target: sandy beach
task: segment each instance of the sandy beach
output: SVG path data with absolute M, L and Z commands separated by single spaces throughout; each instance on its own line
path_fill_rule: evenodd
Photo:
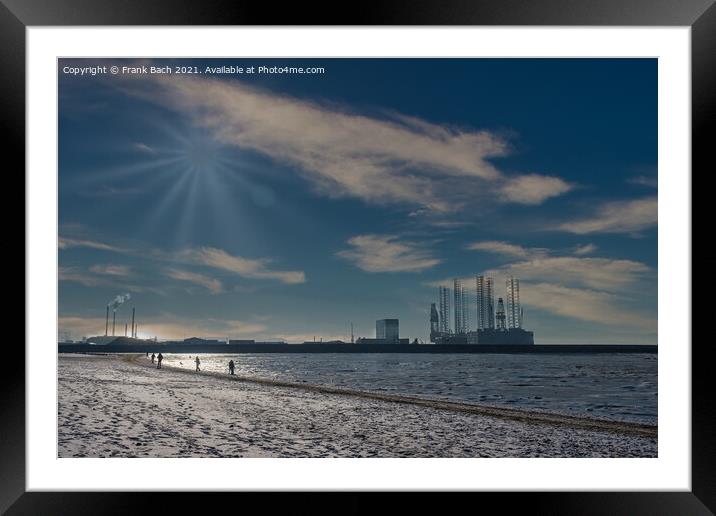
M 252 381 L 215 374 L 165 368 L 157 371 L 144 356 L 60 355 L 58 359 L 58 457 L 656 457 L 658 441 L 653 428 L 518 411 L 392 397 L 268 381 Z

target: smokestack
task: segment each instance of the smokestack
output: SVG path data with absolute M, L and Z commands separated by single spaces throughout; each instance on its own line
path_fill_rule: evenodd
M 134 338 L 136 337 L 135 330 L 135 307 L 133 307 L 132 312 L 132 335 L 131 333 L 132 338 Z
M 108 312 L 110 306 L 113 311 L 113 327 L 112 336 L 116 335 L 115 334 L 116 309 L 132 297 L 129 293 L 123 295 L 122 294 L 118 295 L 108 304 L 107 313 L 107 325 L 108 323 Z
M 128 324 L 126 322 L 125 324 L 125 329 L 124 336 L 127 337 Z
M 108 322 L 109 308 L 109 304 L 106 308 L 106 325 L 105 336 L 109 335 L 108 334 Z

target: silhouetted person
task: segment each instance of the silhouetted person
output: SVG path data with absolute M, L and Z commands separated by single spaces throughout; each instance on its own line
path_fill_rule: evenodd
M 230 375 L 234 375 L 235 364 L 234 364 L 233 360 L 230 360 L 229 363 L 228 368 L 229 366 L 229 373 Z
M 160 352 L 157 357 L 157 369 L 160 369 L 161 367 L 161 363 L 163 359 L 163 356 L 161 352 Z
M 155 354 L 153 353 L 152 352 L 151 359 L 152 364 L 154 364 L 155 360 Z
M 195 360 L 196 364 L 196 371 L 200 371 L 200 360 L 198 356 L 198 354 Z
M 146 353 L 146 357 L 150 356 L 149 355 L 147 351 Z

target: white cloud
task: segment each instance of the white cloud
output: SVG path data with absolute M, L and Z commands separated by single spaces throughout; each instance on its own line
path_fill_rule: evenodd
M 441 212 L 456 211 L 484 190 L 498 190 L 503 201 L 537 205 L 546 199 L 569 191 L 570 185 L 558 178 L 532 174 L 510 178 L 497 169 L 489 160 L 509 154 L 508 143 L 496 133 L 434 124 L 417 118 L 393 113 L 381 118 L 360 115 L 346 110 L 260 90 L 240 82 L 194 77 L 147 76 L 149 89 L 141 89 L 136 82 L 124 85 L 127 92 L 189 114 L 197 124 L 212 131 L 215 138 L 224 143 L 264 154 L 276 160 L 295 165 L 320 193 L 332 197 L 350 196 L 376 203 L 409 203 Z M 454 178 L 461 178 L 457 185 Z
M 437 265 L 441 260 L 433 257 L 430 251 L 422 248 L 415 242 L 401 241 L 398 236 L 366 234 L 353 237 L 348 240 L 351 249 L 339 251 L 336 255 L 353 263 L 362 270 L 369 272 L 419 272 Z
M 123 265 L 116 265 L 110 264 L 102 265 L 98 264 L 90 267 L 90 271 L 96 274 L 112 276 L 128 276 L 132 273 L 130 267 Z
M 501 196 L 505 199 L 512 202 L 529 205 L 535 205 L 543 203 L 547 199 L 558 196 L 570 191 L 574 186 L 557 177 L 534 174 L 528 174 L 507 180 L 500 190 Z
M 486 251 L 509 256 L 525 258 L 532 254 L 533 251 L 518 245 L 500 241 L 484 241 L 482 242 L 475 242 L 467 245 L 466 248 L 470 250 Z
M 266 259 L 249 259 L 238 256 L 232 255 L 223 250 L 210 247 L 202 247 L 195 249 L 187 249 L 178 254 L 179 259 L 198 265 L 206 266 L 227 271 L 248 278 L 277 280 L 289 284 L 305 283 L 306 279 L 304 271 L 291 271 L 273 270 L 268 267 L 270 260 Z
M 58 280 L 60 281 L 73 282 L 81 284 L 88 287 L 105 286 L 111 286 L 113 283 L 104 278 L 98 277 L 87 273 L 76 267 L 58 267 Z
M 596 251 L 597 247 L 597 246 L 591 243 L 575 247 L 574 254 L 577 255 L 583 255 L 590 254 Z
M 221 249 L 210 247 L 190 248 L 177 253 L 170 253 L 160 249 L 136 249 L 115 247 L 102 242 L 59 237 L 60 248 L 75 247 L 85 247 L 111 251 L 159 261 L 182 265 L 196 265 L 208 267 L 230 272 L 246 278 L 276 280 L 289 284 L 297 284 L 306 282 L 304 271 L 276 270 L 270 267 L 272 260 L 268 258 L 250 259 L 230 254 Z M 90 269 L 94 274 L 119 276 L 127 275 L 131 272 L 128 267 L 109 265 L 96 265 Z M 89 285 L 90 281 L 97 283 L 95 279 L 84 279 L 85 284 Z M 69 280 L 72 275 L 67 269 L 65 277 Z
M 535 281 L 545 281 L 573 285 L 578 285 L 601 290 L 616 290 L 621 289 L 636 282 L 652 271 L 649 267 L 639 262 L 629 260 L 565 256 L 535 258 L 502 266 L 499 270 L 509 275 Z
M 141 142 L 136 142 L 133 146 L 135 149 L 144 153 L 151 154 L 156 154 L 156 150 L 152 147 L 146 144 Z
M 658 214 L 657 196 L 642 199 L 627 201 L 621 201 L 608 203 L 599 208 L 593 217 L 561 224 L 555 228 L 557 229 L 577 234 L 602 233 L 634 233 L 648 228 L 657 224 Z
M 83 239 L 77 239 L 62 237 L 58 237 L 58 249 L 67 249 L 75 247 L 82 247 L 117 252 L 122 252 L 123 249 L 105 243 Z
M 649 176 L 639 176 L 628 179 L 629 183 L 635 184 L 652 188 L 658 188 L 658 181 L 657 177 Z
M 168 269 L 163 273 L 167 276 L 171 278 L 196 284 L 206 288 L 215 294 L 221 293 L 223 289 L 222 285 L 220 281 L 202 274 L 182 270 L 172 269 Z
M 95 267 L 92 267 L 87 271 L 77 267 L 58 267 L 58 280 L 62 282 L 71 282 L 78 283 L 87 287 L 113 287 L 125 289 L 137 293 L 142 292 L 144 293 L 149 292 L 160 295 L 166 296 L 167 292 L 159 288 L 143 285 L 130 284 L 126 283 L 126 276 L 115 274 L 99 274 L 91 270 Z
M 632 310 L 625 309 L 620 299 L 616 296 L 607 292 L 580 288 L 573 288 L 547 283 L 530 283 L 520 290 L 522 303 L 559 315 L 580 320 L 596 322 L 611 326 L 638 328 L 645 331 L 655 332 L 657 328 L 657 318 Z

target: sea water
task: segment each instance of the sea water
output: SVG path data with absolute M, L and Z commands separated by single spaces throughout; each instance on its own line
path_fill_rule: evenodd
M 592 354 L 326 354 L 268 354 L 199 354 L 202 370 L 228 373 L 228 360 L 234 360 L 237 375 L 429 398 L 564 413 L 576 415 L 657 424 L 657 355 L 616 353 Z M 195 369 L 195 354 L 166 354 L 164 364 Z

